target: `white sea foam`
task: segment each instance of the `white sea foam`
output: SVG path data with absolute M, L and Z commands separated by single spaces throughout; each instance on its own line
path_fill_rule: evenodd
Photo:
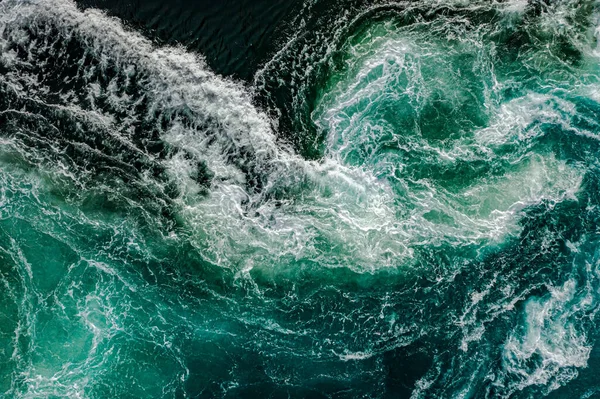
M 595 300 L 591 292 L 581 292 L 574 280 L 569 280 L 560 287 L 549 287 L 549 294 L 541 298 L 532 298 L 526 302 L 523 324 L 514 331 L 505 342 L 502 361 L 503 365 L 503 373 L 496 383 L 504 389 L 508 388 L 507 396 L 531 386 L 543 386 L 546 393 L 558 388 L 578 375 L 578 368 L 586 367 L 592 347 L 581 325 L 578 314 L 594 308 Z
M 555 202 L 575 198 L 582 179 L 582 171 L 549 153 L 539 153 L 529 150 L 529 142 L 543 135 L 539 124 L 552 122 L 570 130 L 569 119 L 575 112 L 573 104 L 550 95 L 530 94 L 503 104 L 494 98 L 504 83 L 497 81 L 483 46 L 473 38 L 465 38 L 463 44 L 450 46 L 431 36 L 429 24 L 424 33 L 415 28 L 401 30 L 388 21 L 377 25 L 346 48 L 348 67 L 333 78 L 312 117 L 328 137 L 327 155 L 341 163 L 358 164 L 378 175 L 390 175 L 394 173 L 382 173 L 392 162 L 397 182 L 406 194 L 402 202 L 410 209 L 412 222 L 409 229 L 423 240 L 433 243 L 501 242 L 508 235 L 518 233 L 519 214 L 527 207 L 544 201 Z M 410 175 L 417 169 L 435 167 L 446 170 L 461 162 L 468 163 L 508 164 L 502 176 L 476 176 L 466 185 L 456 188 L 433 176 L 416 181 Z M 440 94 L 456 118 L 465 118 L 463 131 L 439 132 L 443 140 L 431 140 L 417 126 L 419 115 Z M 461 68 L 482 71 L 475 77 L 482 82 L 467 88 L 453 58 L 462 54 L 473 56 L 473 65 Z M 488 126 L 478 128 L 461 109 L 478 95 L 476 90 L 481 90 L 483 102 L 479 110 L 489 121 Z M 404 132 L 384 113 L 393 111 L 396 119 L 415 122 L 402 124 Z M 512 145 L 514 150 L 507 154 L 497 155 L 502 146 Z M 417 154 L 420 162 L 409 161 L 406 153 Z M 397 152 L 380 153 L 382 147 L 395 148 Z M 493 90 L 488 82 L 496 82 Z
M 405 169 L 402 158 L 381 156 L 375 168 L 348 161 L 347 154 L 362 146 L 369 151 L 375 150 L 381 135 L 402 135 L 379 119 L 375 125 L 364 121 L 367 114 L 390 94 L 413 106 L 417 114 L 435 88 L 422 79 L 422 66 L 432 62 L 448 73 L 453 67 L 445 58 L 445 46 L 404 32 L 394 32 L 389 24 L 380 26 L 363 47 L 352 47 L 355 79 L 344 86 L 331 89 L 322 104 L 320 124 L 328 129 L 328 152 L 322 162 L 308 162 L 278 143 L 269 118 L 252 104 L 252 98 L 242 86 L 210 72 L 201 58 L 180 48 L 157 47 L 139 34 L 125 30 L 119 21 L 96 10 L 80 10 L 68 0 L 48 2 L 2 3 L 3 47 L 31 40 L 22 28 L 40 26 L 36 32 L 43 37 L 43 27 L 49 24 L 59 29 L 65 37 L 76 37 L 87 45 L 87 51 L 106 65 L 113 64 L 129 76 L 137 72 L 144 77 L 138 85 L 149 102 L 148 113 L 158 112 L 171 119 L 160 138 L 181 151 L 174 151 L 162 163 L 172 181 L 176 182 L 180 193 L 176 201 L 179 218 L 187 225 L 195 246 L 211 261 L 227 267 L 240 267 L 250 252 L 268 259 L 312 259 L 332 266 L 353 264 L 359 271 L 401 264 L 412 257 L 413 245 L 499 241 L 518 230 L 516 223 L 521 209 L 544 200 L 557 201 L 574 197 L 582 178 L 575 169 L 553 158 L 528 157 L 504 176 L 477 180 L 460 192 L 449 190 L 430 179 L 414 181 L 400 177 L 405 197 L 400 200 L 377 168 Z M 493 155 L 493 146 L 510 139 L 523 140 L 532 116 L 560 118 L 534 96 L 499 108 L 498 124 L 474 132 L 476 141 L 458 140 L 452 147 L 442 147 L 419 138 L 410 139 L 408 146 L 420 146 L 425 159 L 442 164 L 471 159 L 478 150 Z M 145 115 L 134 115 L 135 100 L 119 92 L 115 79 L 104 88 L 89 80 L 87 90 L 92 110 L 73 103 L 61 109 L 99 122 L 111 135 L 133 151 L 139 151 L 125 132 Z M 459 105 L 471 94 L 456 88 L 460 81 L 448 74 L 448 80 L 434 83 Z M 198 159 L 205 163 L 212 176 L 207 197 L 203 195 L 203 188 L 194 178 Z M 119 123 L 111 113 L 93 105 L 100 95 L 107 95 L 112 108 L 132 115 Z M 48 89 L 32 75 L 30 87 L 20 86 L 25 97 Z M 248 171 L 264 180 L 264 187 L 256 193 L 248 189 Z M 8 52 L 6 64 L 17 69 L 20 61 Z M 510 181 L 534 181 L 532 187 Z M 388 93 L 390 84 L 402 90 Z M 152 176 L 146 176 L 147 184 L 156 184 Z M 485 66 L 485 57 L 479 57 L 482 71 Z M 452 52 L 472 51 L 468 46 Z M 350 113 L 348 108 L 358 108 L 360 112 Z M 439 217 L 451 222 L 432 221 Z
M 262 253 L 271 260 L 284 257 L 318 259 L 335 266 L 349 255 L 359 265 L 374 267 L 395 263 L 410 254 L 405 243 L 406 233 L 400 229 L 394 215 L 393 196 L 386 184 L 360 169 L 346 167 L 334 162 L 307 162 L 277 142 L 270 120 L 252 104 L 252 98 L 242 86 L 211 73 L 201 58 L 180 48 L 158 48 L 139 34 L 125 30 L 119 21 L 93 9 L 81 11 L 70 1 L 59 0 L 51 2 L 3 2 L 1 21 L 5 39 L 1 44 L 5 48 L 16 42 L 30 43 L 25 27 L 44 38 L 46 26 L 55 27 L 64 38 L 76 38 L 85 44 L 87 53 L 101 61 L 101 66 L 115 65 L 119 70 L 136 72 L 142 76 L 139 86 L 149 103 L 148 113 L 158 112 L 170 119 L 167 129 L 162 131 L 161 138 L 175 149 L 180 149 L 205 163 L 212 176 L 208 196 L 199 195 L 202 189 L 193 176 L 196 164 L 181 152 L 175 151 L 162 162 L 180 190 L 180 196 L 176 200 L 180 218 L 192 233 L 194 243 L 210 261 L 229 267 L 238 267 L 248 253 Z M 62 110 L 97 121 L 113 136 L 133 151 L 139 151 L 127 134 L 132 124 L 147 117 L 133 113 L 134 100 L 118 92 L 118 82 L 114 80 L 104 87 L 90 80 L 85 89 L 93 109 L 87 109 L 78 104 L 63 105 Z M 35 77 L 22 70 L 23 78 L 32 80 L 27 86 L 9 79 L 8 84 L 19 86 L 23 97 L 33 97 L 49 90 Z M 94 105 L 100 95 L 107 95 L 112 108 L 130 113 L 129 119 L 117 122 L 111 113 Z M 264 179 L 266 185 L 257 193 L 248 190 L 248 170 Z M 337 247 L 340 259 L 319 247 L 318 242 L 328 242 L 327 247 Z M 25 67 L 26 61 L 11 58 L 7 64 L 16 69 Z M 49 46 L 32 50 L 29 59 L 35 58 L 36 51 L 54 51 Z M 302 199 L 279 194 L 290 191 Z M 156 184 L 151 176 L 146 176 L 147 184 Z M 271 201 L 273 194 L 281 199 Z

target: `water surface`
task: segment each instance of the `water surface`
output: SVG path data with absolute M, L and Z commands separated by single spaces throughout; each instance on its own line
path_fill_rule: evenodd
M 157 397 L 341 397 L 591 398 L 600 392 L 597 307 L 600 296 L 599 236 L 600 74 L 597 41 L 598 9 L 594 1 L 523 2 L 455 1 L 386 2 L 334 1 L 186 3 L 36 0 L 0 2 L 0 291 L 0 396 L 23 398 L 53 397 L 118 398 Z

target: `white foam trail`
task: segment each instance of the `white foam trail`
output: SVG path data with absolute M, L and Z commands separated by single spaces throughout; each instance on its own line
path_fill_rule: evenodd
M 120 22 L 95 9 L 80 11 L 73 2 L 66 0 L 18 2 L 10 1 L 3 3 L 1 20 L 3 31 L 7 32 L 8 39 L 2 43 L 5 49 L 13 42 L 17 43 L 28 36 L 26 32 L 28 25 L 33 29 L 37 23 L 50 23 L 68 37 L 72 35 L 80 36 L 94 55 L 125 70 L 140 70 L 150 75 L 144 87 L 151 102 L 150 111 L 156 110 L 164 112 L 172 111 L 176 118 L 177 112 L 186 111 L 193 115 L 199 123 L 209 120 L 219 121 L 204 130 L 189 128 L 185 131 L 186 139 L 183 143 L 178 123 L 174 124 L 164 138 L 175 145 L 186 145 L 191 151 L 201 153 L 218 178 L 238 180 L 241 176 L 228 165 L 223 165 L 222 159 L 225 153 L 232 150 L 249 149 L 258 163 L 267 163 L 281 151 L 277 146 L 267 117 L 255 109 L 248 93 L 235 83 L 218 77 L 209 71 L 201 57 L 180 48 L 156 47 L 141 35 L 125 30 Z M 110 103 L 126 110 L 132 107 L 125 98 L 119 98 L 115 92 L 117 82 L 112 81 L 107 90 L 110 95 Z M 97 97 L 100 90 L 97 84 L 89 81 L 89 96 L 93 99 Z M 102 109 L 93 109 L 92 112 L 109 124 L 111 116 L 104 113 Z M 5 52 L 11 64 L 15 64 L 13 53 Z M 43 83 L 35 81 L 35 77 L 30 77 L 35 87 L 43 87 Z M 210 138 L 217 139 L 211 146 L 205 144 Z M 85 112 L 74 107 L 73 112 Z
M 561 287 L 548 287 L 550 292 L 546 297 L 528 299 L 525 308 L 525 318 L 522 326 L 515 330 L 505 342 L 502 361 L 503 372 L 495 383 L 507 391 L 507 397 L 530 386 L 543 386 L 545 395 L 578 376 L 578 368 L 586 367 L 592 347 L 580 325 L 578 314 L 593 309 L 595 302 L 594 294 L 588 289 L 588 294 L 580 292 L 574 280 L 569 280 Z
M 429 86 L 421 77 L 421 64 L 441 59 L 447 49 L 433 42 L 392 32 L 386 24 L 373 34 L 366 50 L 358 47 L 353 57 L 359 59 L 356 81 L 345 87 L 334 88 L 324 103 L 333 107 L 320 110 L 329 131 L 329 151 L 322 163 L 307 162 L 277 142 L 270 120 L 252 104 L 252 98 L 240 84 L 222 78 L 209 71 L 201 57 L 177 48 L 159 48 L 138 34 L 124 29 L 120 22 L 96 10 L 80 11 L 72 1 L 57 0 L 50 2 L 6 2 L 1 4 L 0 25 L 5 39 L 0 41 L 5 65 L 23 72 L 27 63 L 8 50 L 13 43 L 29 43 L 29 28 L 44 38 L 44 27 L 51 24 L 64 36 L 79 38 L 92 56 L 132 76 L 136 73 L 143 77 L 138 85 L 148 103 L 148 114 L 158 112 L 171 119 L 160 137 L 176 150 L 162 162 L 180 190 L 177 213 L 191 234 L 193 242 L 209 261 L 228 267 L 243 268 L 250 253 L 269 264 L 308 259 L 336 267 L 341 265 L 367 270 L 402 264 L 411 259 L 414 245 L 450 243 L 457 244 L 499 242 L 508 234 L 518 232 L 516 222 L 521 209 L 545 199 L 556 201 L 573 197 L 581 178 L 560 161 L 534 159 L 502 178 L 475 182 L 462 192 L 453 192 L 430 180 L 411 181 L 404 179 L 400 182 L 406 198 L 398 198 L 386 181 L 377 177 L 382 171 L 349 161 L 344 154 L 360 145 L 375 141 L 389 129 L 382 125 L 363 126 L 360 119 L 343 120 L 346 107 L 359 105 L 366 98 L 377 103 L 380 90 L 406 72 L 410 82 L 400 94 L 417 104 L 429 95 Z M 103 87 L 89 80 L 86 88 L 92 110 L 75 103 L 63 106 L 64 110 L 93 119 L 110 130 L 124 133 L 110 133 L 134 152 L 138 150 L 125 132 L 146 115 L 135 115 L 133 99 L 118 92 L 117 80 Z M 483 137 L 493 131 L 484 129 L 478 144 L 461 140 L 452 148 L 442 148 L 422 140 L 412 143 L 442 163 L 469 158 L 483 146 L 489 146 Z M 23 73 L 29 84 L 24 87 L 21 81 L 8 81 L 25 97 L 49 90 L 36 76 Z M 203 188 L 194 177 L 197 167 L 195 159 L 202 160 L 213 174 L 206 197 L 202 196 Z M 118 123 L 111 113 L 93 105 L 100 94 L 107 94 L 111 107 L 130 114 L 130 119 Z M 248 189 L 248 173 L 260 175 L 265 185 L 258 193 Z M 404 167 L 401 159 L 381 157 L 376 164 L 395 169 Z M 539 182 L 531 189 L 513 189 L 510 178 Z M 360 82 L 377 68 L 383 68 L 380 78 L 365 85 Z M 524 122 L 517 119 L 509 129 L 520 130 Z M 447 89 L 452 91 L 456 82 L 450 78 Z M 149 185 L 156 184 L 152 176 L 145 176 Z M 440 217 L 451 223 L 434 221 Z M 34 48 L 29 59 L 36 58 Z
M 265 265 L 280 260 L 305 258 L 322 261 L 326 264 L 373 268 L 395 264 L 411 253 L 405 246 L 406 234 L 395 220 L 394 198 L 386 184 L 360 169 L 346 167 L 334 162 L 307 162 L 278 143 L 267 116 L 253 106 L 251 96 L 240 84 L 224 79 L 209 71 L 201 57 L 177 48 L 159 48 L 138 34 L 124 29 L 119 21 L 93 9 L 80 11 L 71 0 L 23 2 L 8 1 L 0 5 L 0 24 L 4 38 L 0 44 L 5 50 L 15 43 L 31 43 L 29 28 L 43 41 L 49 26 L 57 29 L 63 38 L 76 38 L 84 44 L 89 55 L 102 61 L 103 67 L 114 66 L 125 73 L 141 77 L 138 86 L 149 103 L 148 114 L 158 112 L 170 119 L 167 129 L 162 131 L 161 138 L 175 148 L 205 162 L 212 175 L 208 197 L 198 195 L 203 189 L 193 177 L 197 165 L 181 152 L 176 151 L 163 162 L 172 180 L 177 182 L 181 194 L 176 200 L 179 218 L 187 225 L 193 242 L 210 261 L 228 267 L 242 267 L 249 253 L 265 256 Z M 117 92 L 119 81 L 111 81 L 106 88 L 87 80 L 87 95 L 92 105 L 90 110 L 79 104 L 69 104 L 61 109 L 79 116 L 84 115 L 102 125 L 133 151 L 138 150 L 126 133 L 132 124 L 149 116 L 134 114 L 134 100 Z M 8 81 L 23 97 L 34 97 L 49 90 L 35 75 L 26 73 L 26 62 L 6 50 L 4 62 L 24 76 Z M 128 111 L 129 119 L 119 122 L 107 111 L 94 105 L 99 95 L 107 95 L 112 108 Z M 264 187 L 257 193 L 247 189 L 248 170 L 264 178 Z M 52 51 L 51 44 L 42 44 L 43 48 L 30 48 L 29 59 L 35 60 L 36 51 Z M 147 176 L 148 184 L 155 184 L 152 176 Z M 30 79 L 29 84 L 23 86 L 22 79 Z M 338 248 L 333 255 L 329 248 Z M 91 72 L 82 67 L 84 75 Z
M 560 126 L 566 131 L 578 131 L 570 126 L 569 119 L 577 113 L 574 104 L 558 97 L 548 94 L 528 93 L 527 95 L 511 100 L 500 105 L 489 126 L 475 132 L 475 139 L 480 144 L 493 149 L 505 145 L 516 145 L 539 137 L 544 134 L 539 125 L 543 123 L 552 124 Z
M 346 47 L 348 66 L 333 78 L 313 114 L 314 121 L 328 136 L 328 156 L 342 163 L 358 164 L 376 174 L 393 175 L 387 171 L 391 161 L 398 184 L 407 195 L 402 202 L 411 208 L 412 232 L 426 242 L 449 242 L 456 244 L 475 242 L 501 242 L 507 235 L 519 233 L 518 220 L 522 210 L 541 201 L 559 202 L 568 199 L 574 199 L 582 180 L 582 172 L 551 154 L 536 153 L 528 150 L 528 141 L 543 134 L 537 125 L 544 123 L 560 124 L 569 129 L 568 119 L 576 113 L 573 104 L 550 95 L 531 94 L 506 103 L 498 102 L 496 94 L 505 82 L 498 82 L 486 49 L 476 38 L 467 37 L 458 45 L 447 45 L 432 36 L 433 27 L 402 29 L 388 21 L 373 26 L 364 36 L 350 38 Z M 470 120 L 465 121 L 463 130 L 438 140 L 428 139 L 416 125 L 419 115 L 436 95 L 443 93 L 446 106 L 453 107 L 455 117 L 471 117 L 461 113 L 461 109 L 477 95 L 471 92 L 479 87 L 485 103 L 479 109 L 489 121 L 489 127 L 479 128 Z M 409 177 L 414 169 L 436 166 L 447 169 L 460 162 L 468 163 L 477 161 L 492 164 L 508 163 L 503 176 L 476 177 L 463 188 L 452 188 L 434 176 L 415 181 Z M 479 86 L 465 87 L 464 78 L 458 74 L 452 57 L 469 54 L 475 62 L 465 70 L 478 70 Z M 401 131 L 381 110 L 393 110 L 395 119 L 414 121 L 403 125 L 406 131 Z M 512 145 L 514 150 L 506 155 L 495 155 L 502 145 Z M 380 148 L 397 148 L 398 154 L 382 155 Z M 410 161 L 406 153 L 414 154 L 421 162 Z

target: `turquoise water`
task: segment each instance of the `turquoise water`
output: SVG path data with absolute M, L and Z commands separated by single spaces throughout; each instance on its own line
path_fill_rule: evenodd
M 212 71 L 201 56 L 182 47 L 161 46 L 98 9 L 82 10 L 69 0 L 3 1 L 0 10 L 0 396 L 10 398 L 335 397 L 591 398 L 600 392 L 597 310 L 600 293 L 598 246 L 600 124 L 600 74 L 597 42 L 598 11 L 596 2 L 438 2 L 347 4 L 308 1 L 293 24 L 297 27 L 248 82 L 225 78 Z

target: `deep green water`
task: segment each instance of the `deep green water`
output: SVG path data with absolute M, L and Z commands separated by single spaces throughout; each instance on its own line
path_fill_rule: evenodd
M 600 395 L 600 352 L 597 314 L 600 297 L 600 51 L 597 44 L 600 11 L 595 1 L 503 2 L 425 1 L 400 3 L 351 1 L 238 2 L 209 6 L 153 2 L 140 3 L 3 0 L 0 9 L 0 398 L 359 398 L 592 398 Z

